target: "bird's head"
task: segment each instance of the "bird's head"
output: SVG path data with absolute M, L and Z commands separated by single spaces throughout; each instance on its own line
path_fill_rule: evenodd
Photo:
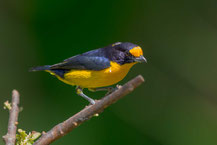
M 123 61 L 122 63 L 128 63 L 137 62 L 141 63 L 143 62 L 147 62 L 146 58 L 143 56 L 143 52 L 141 47 L 135 44 L 127 42 L 119 42 L 115 43 L 111 46 L 115 48 L 115 50 L 119 51 L 119 59 Z

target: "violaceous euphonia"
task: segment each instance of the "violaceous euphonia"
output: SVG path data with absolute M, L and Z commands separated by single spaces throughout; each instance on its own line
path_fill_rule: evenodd
M 49 65 L 34 67 L 29 70 L 32 71 L 46 71 L 55 76 L 60 80 L 65 83 L 76 87 L 76 93 L 81 96 L 87 100 L 92 104 L 95 104 L 95 101 L 83 93 L 83 88 L 87 88 L 92 91 L 104 90 L 111 91 L 111 87 L 105 87 L 115 84 L 120 81 L 126 76 L 129 71 L 131 67 L 137 63 L 146 62 L 146 60 L 143 54 L 141 47 L 135 44 L 127 42 L 119 42 L 112 44 L 105 47 L 89 51 L 79 55 L 74 56 L 64 60 L 64 61 L 53 65 Z

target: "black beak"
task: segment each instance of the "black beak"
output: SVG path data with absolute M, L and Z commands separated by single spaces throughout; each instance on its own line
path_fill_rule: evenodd
M 147 61 L 145 57 L 141 55 L 140 57 L 137 57 L 133 59 L 137 62 L 143 63 L 141 62 L 146 62 L 147 64 Z

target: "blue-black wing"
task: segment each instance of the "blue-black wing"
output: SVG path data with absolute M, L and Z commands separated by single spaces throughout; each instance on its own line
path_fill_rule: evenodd
M 110 62 L 108 58 L 105 58 L 102 54 L 100 57 L 100 52 L 99 50 L 97 51 L 92 51 L 79 55 L 69 58 L 60 63 L 52 65 L 50 68 L 51 70 L 56 69 L 54 70 L 59 69 L 68 70 L 72 69 L 83 70 L 101 70 L 110 67 Z

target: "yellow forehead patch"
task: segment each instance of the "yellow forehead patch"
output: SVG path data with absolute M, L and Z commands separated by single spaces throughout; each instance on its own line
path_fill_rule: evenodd
M 142 51 L 141 47 L 138 46 L 133 48 L 129 51 L 133 56 L 138 57 L 142 55 L 143 55 L 143 51 Z

